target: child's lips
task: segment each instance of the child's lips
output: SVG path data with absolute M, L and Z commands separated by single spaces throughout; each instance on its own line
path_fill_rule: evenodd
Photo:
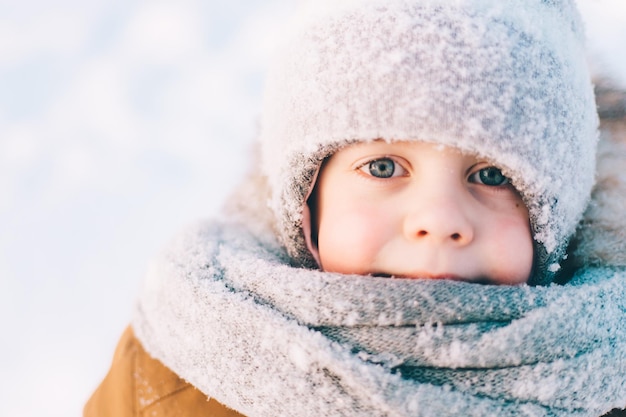
M 449 280 L 456 281 L 479 284 L 491 284 L 493 281 L 486 277 L 470 278 L 451 273 L 439 273 L 415 272 L 417 273 L 401 274 L 386 274 L 387 277 L 390 277 L 402 279 L 419 279 L 442 280 Z M 379 274 L 378 276 L 383 276 L 383 274 Z
M 468 280 L 458 275 L 450 273 L 437 273 L 419 272 L 414 273 L 404 274 L 393 274 L 392 276 L 397 278 L 410 279 L 422 279 L 445 280 L 466 281 Z
M 407 279 L 423 279 L 444 280 L 469 281 L 469 280 L 456 274 L 450 273 L 441 273 L 419 272 L 413 272 L 409 273 L 375 273 L 371 276 L 380 277 L 392 278 Z

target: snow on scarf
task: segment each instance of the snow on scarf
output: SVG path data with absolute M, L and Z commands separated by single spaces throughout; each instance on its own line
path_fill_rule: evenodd
M 626 270 L 617 268 L 597 268 L 582 270 L 565 286 L 533 287 L 490 286 L 447 281 L 405 280 L 340 275 L 291 267 L 277 248 L 256 238 L 240 225 L 214 222 L 197 225 L 178 239 L 154 265 L 145 282 L 133 325 L 137 336 L 151 354 L 210 397 L 250 417 L 269 416 L 598 416 L 626 403 Z

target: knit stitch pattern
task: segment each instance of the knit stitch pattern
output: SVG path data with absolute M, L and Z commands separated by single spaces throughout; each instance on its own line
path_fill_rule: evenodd
M 289 416 L 557 416 L 598 416 L 626 403 L 626 293 L 624 268 L 601 268 L 581 270 L 570 284 L 563 286 L 493 286 L 449 281 L 403 280 L 331 274 L 287 266 L 283 253 L 259 241 L 242 226 L 209 221 L 189 229 L 157 261 L 146 278 L 133 326 L 145 349 L 206 394 L 250 417 Z

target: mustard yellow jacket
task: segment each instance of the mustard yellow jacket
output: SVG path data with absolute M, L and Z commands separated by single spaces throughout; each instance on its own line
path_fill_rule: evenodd
M 210 398 L 182 379 L 157 360 L 152 358 L 143 348 L 129 326 L 122 336 L 116 349 L 111 367 L 105 378 L 84 407 L 84 417 L 200 417 L 243 417 L 239 413 Z

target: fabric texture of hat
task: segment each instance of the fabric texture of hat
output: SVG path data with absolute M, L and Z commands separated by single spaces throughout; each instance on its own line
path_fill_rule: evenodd
M 529 210 L 534 235 L 536 264 L 531 284 L 550 283 L 587 204 L 594 180 L 597 115 L 585 57 L 582 24 L 573 0 L 336 0 L 305 3 L 289 29 L 286 42 L 270 68 L 261 123 L 262 168 L 272 192 L 270 201 L 281 240 L 296 263 L 306 266 L 316 265 L 306 245 L 302 230 L 303 212 L 316 172 L 324 158 L 350 143 L 377 139 L 423 141 L 451 146 L 485 158 L 501 168 L 521 194 Z

